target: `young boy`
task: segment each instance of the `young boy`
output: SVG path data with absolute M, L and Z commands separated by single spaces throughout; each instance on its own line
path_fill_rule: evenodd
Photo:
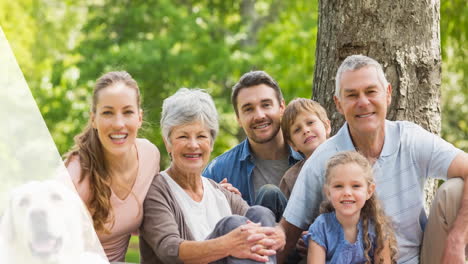
M 289 103 L 284 112 L 281 122 L 281 127 L 285 141 L 295 150 L 305 156 L 305 159 L 297 163 L 286 171 L 280 182 L 279 186 L 281 190 L 289 200 L 291 192 L 300 171 L 307 158 L 311 156 L 315 149 L 329 137 L 331 129 L 329 120 L 325 109 L 318 103 L 312 100 L 303 98 L 297 98 Z

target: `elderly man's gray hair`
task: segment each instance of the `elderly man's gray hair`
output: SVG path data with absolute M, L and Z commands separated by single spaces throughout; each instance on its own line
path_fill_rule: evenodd
M 210 95 L 202 89 L 193 89 L 181 88 L 173 95 L 167 98 L 163 102 L 162 111 L 160 124 L 163 138 L 167 143 L 171 144 L 169 137 L 173 128 L 176 126 L 185 125 L 193 122 L 200 121 L 209 129 L 211 137 L 211 145 L 213 145 L 216 137 L 219 130 L 218 117 L 217 111 L 214 103 Z
M 386 93 L 386 87 L 388 86 L 388 82 L 384 74 L 382 66 L 375 60 L 369 57 L 362 55 L 351 55 L 346 58 L 342 63 L 338 69 L 335 80 L 335 95 L 338 99 L 340 95 L 340 88 L 341 90 L 340 84 L 341 78 L 344 72 L 358 70 L 365 67 L 373 67 L 376 69 L 378 78 Z

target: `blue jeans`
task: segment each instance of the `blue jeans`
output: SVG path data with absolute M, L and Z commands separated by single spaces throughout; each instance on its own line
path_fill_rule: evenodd
M 261 206 L 251 206 L 245 216 L 233 215 L 225 217 L 218 222 L 215 227 L 213 231 L 206 239 L 210 239 L 222 236 L 237 228 L 238 227 L 247 223 L 247 220 L 257 223 L 261 223 L 262 226 L 267 226 L 272 227 L 276 225 L 273 214 L 269 209 Z M 246 264 L 263 263 L 248 259 L 241 259 L 230 256 L 211 263 L 222 264 L 239 264 L 241 263 Z M 276 256 L 272 256 L 268 259 L 270 263 L 276 263 Z
M 274 213 L 275 217 L 275 221 L 278 222 L 281 220 L 282 216 L 287 204 L 287 199 L 278 187 L 272 184 L 264 184 L 258 191 L 254 204 L 263 206 L 269 209 Z

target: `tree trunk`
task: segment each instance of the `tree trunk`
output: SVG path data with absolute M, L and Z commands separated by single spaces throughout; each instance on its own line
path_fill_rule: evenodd
M 440 17 L 438 0 L 391 1 L 381 0 L 348 1 L 342 0 L 319 0 L 319 25 L 316 48 L 316 62 L 313 89 L 313 99 L 321 103 L 327 109 L 331 121 L 333 134 L 342 126 L 344 119 L 336 110 L 333 101 L 333 97 L 335 86 L 335 75 L 338 67 L 347 56 L 354 54 L 362 54 L 373 58 L 382 64 L 387 79 L 393 87 L 392 102 L 387 116 L 388 120 L 410 120 L 420 125 L 431 132 L 439 134 L 440 130 L 440 108 L 439 104 L 441 79 L 441 65 L 439 23 Z M 437 187 L 435 181 L 428 181 L 425 187 L 426 199 L 426 212 Z

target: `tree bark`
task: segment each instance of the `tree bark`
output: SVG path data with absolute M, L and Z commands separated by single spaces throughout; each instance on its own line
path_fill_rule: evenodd
M 440 19 L 438 0 L 391 1 L 379 0 L 348 1 L 343 0 L 319 0 L 319 25 L 316 49 L 316 62 L 313 89 L 313 99 L 321 103 L 327 109 L 332 125 L 332 135 L 342 126 L 344 119 L 336 110 L 333 101 L 333 97 L 335 86 L 335 75 L 338 67 L 347 56 L 354 54 L 362 54 L 373 58 L 382 64 L 387 79 L 393 87 L 392 102 L 387 115 L 388 120 L 410 120 L 420 125 L 429 131 L 439 134 L 441 125 L 440 114 L 440 101 L 441 67 L 439 23 Z M 426 199 L 426 212 L 434 195 L 437 185 L 435 181 L 428 181 L 425 187 Z

